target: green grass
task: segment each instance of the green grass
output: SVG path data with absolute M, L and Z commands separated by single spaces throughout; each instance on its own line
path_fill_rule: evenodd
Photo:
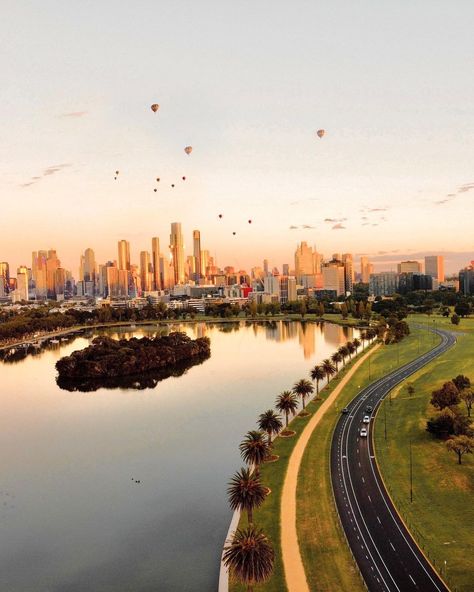
M 339 396 L 337 401 L 321 420 L 310 439 L 304 455 L 298 479 L 297 498 L 297 528 L 300 547 L 311 591 L 350 590 L 354 592 L 365 590 L 356 566 L 352 558 L 340 525 L 333 499 L 330 475 L 329 459 L 332 434 L 342 408 L 355 396 L 359 390 L 391 369 L 410 361 L 439 342 L 439 338 L 432 339 L 425 331 L 413 329 L 411 335 L 403 340 L 399 345 L 383 346 L 370 357 L 370 380 L 368 360 L 361 366 Z
M 415 394 L 410 399 L 404 383 L 393 398 L 391 407 L 386 401 L 387 429 L 387 443 L 384 438 L 384 410 L 378 413 L 375 426 L 375 438 L 377 458 L 386 484 L 397 507 L 419 544 L 456 592 L 467 592 L 474 590 L 474 539 L 472 535 L 474 520 L 474 455 L 465 455 L 461 467 L 457 463 L 457 457 L 446 450 L 445 443 L 434 439 L 425 429 L 427 419 L 434 412 L 429 403 L 432 391 L 444 382 L 461 373 L 474 378 L 474 319 L 462 319 L 459 326 L 452 325 L 449 319 L 436 317 L 436 326 L 459 332 L 457 344 L 408 380 L 415 386 Z M 410 504 L 409 477 L 409 443 L 411 439 L 412 445 L 414 499 Z M 433 317 L 417 315 L 409 318 L 433 325 Z

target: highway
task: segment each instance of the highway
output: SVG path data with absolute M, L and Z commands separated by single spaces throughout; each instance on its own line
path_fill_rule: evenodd
M 387 394 L 399 383 L 454 345 L 456 340 L 452 333 L 442 330 L 430 329 L 441 337 L 441 343 L 415 360 L 382 377 L 365 388 L 348 405 L 349 413 L 341 415 L 334 432 L 331 447 L 331 480 L 337 508 L 350 548 L 370 592 L 448 592 L 448 588 L 431 566 L 414 542 L 397 513 L 384 486 L 375 461 L 372 433 L 375 412 Z M 363 426 L 367 429 L 368 437 L 360 437 L 360 430 Z M 370 416 L 370 424 L 362 423 L 364 415 Z M 372 412 L 366 412 L 366 406 L 374 407 Z

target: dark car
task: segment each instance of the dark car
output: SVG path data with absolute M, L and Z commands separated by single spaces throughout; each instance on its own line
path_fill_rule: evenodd
M 371 406 L 367 406 L 366 408 L 366 412 L 369 413 L 371 413 L 373 411 L 373 407 Z
M 347 407 L 344 407 L 341 412 L 341 413 L 346 414 L 350 411 L 349 410 Z

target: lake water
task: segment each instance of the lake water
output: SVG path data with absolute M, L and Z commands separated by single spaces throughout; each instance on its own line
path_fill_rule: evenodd
M 254 429 L 258 414 L 273 406 L 276 396 L 308 373 L 309 369 L 358 333 L 335 325 L 279 321 L 271 324 L 173 325 L 173 330 L 183 330 L 193 338 L 206 335 L 211 339 L 211 358 L 179 377 L 164 380 L 151 390 L 103 389 L 88 393 L 63 391 L 56 384 L 55 360 L 89 344 L 90 338 L 81 337 L 15 363 L 0 364 L 0 440 L 1 459 L 0 486 L 0 590 L 11 592 L 204 592 L 217 590 L 220 554 L 231 516 L 225 494 L 228 480 L 242 464 L 237 447 L 246 431 Z M 111 337 L 154 334 L 157 327 L 107 331 Z

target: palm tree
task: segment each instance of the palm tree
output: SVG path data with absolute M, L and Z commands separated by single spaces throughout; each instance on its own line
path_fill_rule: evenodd
M 361 345 L 361 341 L 357 338 L 355 338 L 352 343 L 355 348 L 356 355 L 358 353 L 358 349 Z
M 349 351 L 349 356 L 351 359 L 351 355 L 356 351 L 355 347 L 352 342 L 347 342 L 346 346 L 348 351 Z
M 270 409 L 260 415 L 257 423 L 260 430 L 265 431 L 268 435 L 268 443 L 270 447 L 272 444 L 272 436 L 273 434 L 277 435 L 283 426 L 280 415 L 276 414 L 274 410 Z
M 286 429 L 288 426 L 288 421 L 289 413 L 295 414 L 298 407 L 298 403 L 296 395 L 289 391 L 284 391 L 277 397 L 276 402 L 276 408 L 281 412 L 285 414 L 286 422 Z
M 332 362 L 334 362 L 336 370 L 337 373 L 338 371 L 338 363 L 340 363 L 343 359 L 342 354 L 338 351 L 333 354 L 332 354 L 331 358 Z
M 319 396 L 319 382 L 325 378 L 325 373 L 321 366 L 316 365 L 310 372 L 310 377 L 311 375 L 312 380 L 316 381 L 316 388 L 317 396 Z
M 266 489 L 262 484 L 259 477 L 251 472 L 250 468 L 243 468 L 234 475 L 229 483 L 228 494 L 229 504 L 232 510 L 247 511 L 248 521 L 249 525 L 253 523 L 253 509 L 261 506 L 266 497 Z
M 244 439 L 239 446 L 243 460 L 249 465 L 255 465 L 255 472 L 258 477 L 259 474 L 259 468 L 269 454 L 269 446 L 267 441 L 264 436 L 264 432 L 253 430 L 247 433 Z
M 254 584 L 264 583 L 269 579 L 273 571 L 274 559 L 274 552 L 272 544 L 262 530 L 257 530 L 252 525 L 245 529 L 238 529 L 234 534 L 230 542 L 224 548 L 223 562 L 228 569 L 232 577 L 238 580 L 243 584 L 247 586 L 247 592 L 252 592 Z
M 330 379 L 330 377 L 334 375 L 336 373 L 336 369 L 333 363 L 328 359 L 324 359 L 321 365 L 327 378 L 327 383 L 329 383 Z
M 303 410 L 305 409 L 305 401 L 306 397 L 310 395 L 314 392 L 314 388 L 310 381 L 302 378 L 294 384 L 293 389 L 293 393 L 301 398 Z
M 346 357 L 350 355 L 350 353 L 346 345 L 342 345 L 338 350 L 338 351 L 341 355 L 343 358 L 343 364 L 345 367 L 345 361 Z
M 360 336 L 360 338 L 362 342 L 363 348 L 365 348 L 365 341 L 367 340 L 367 336 L 365 331 L 361 331 Z

